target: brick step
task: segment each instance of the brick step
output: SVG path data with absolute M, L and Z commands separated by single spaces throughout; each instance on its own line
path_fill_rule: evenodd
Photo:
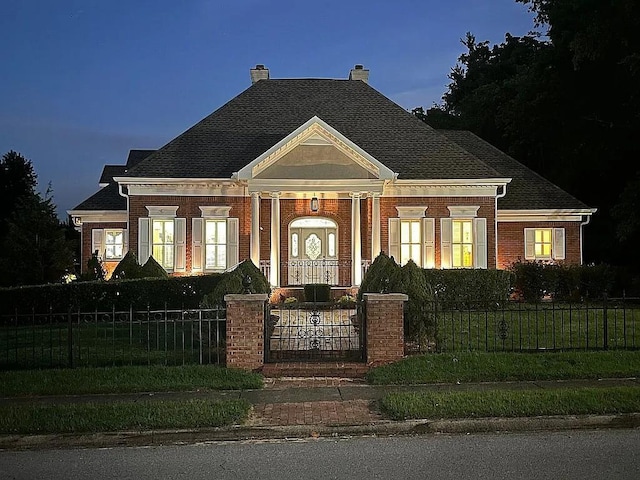
M 280 363 L 268 363 L 263 366 L 261 372 L 264 376 L 269 378 L 286 377 L 328 377 L 351 378 L 363 378 L 369 369 L 365 363 L 345 363 L 323 362 L 282 362 Z

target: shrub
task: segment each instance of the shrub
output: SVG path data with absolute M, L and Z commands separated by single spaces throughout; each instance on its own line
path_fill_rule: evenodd
M 232 271 L 220 274 L 220 280 L 211 292 L 205 295 L 201 303 L 202 308 L 212 308 L 217 305 L 224 304 L 224 296 L 228 294 L 239 294 L 244 292 L 243 278 L 248 274 L 251 278 L 251 282 L 250 289 L 251 293 L 262 293 L 269 294 L 271 289 L 268 282 L 262 273 L 249 259 L 241 263 Z
M 367 270 L 361 283 L 358 294 L 358 300 L 361 301 L 364 293 L 381 293 L 389 288 L 390 279 L 394 276 L 396 271 L 399 267 L 394 260 L 382 251 L 374 260 Z
M 304 297 L 306 302 L 322 303 L 323 302 L 330 302 L 331 298 L 331 287 L 327 284 L 323 284 L 318 283 L 314 284 L 308 284 L 304 285 Z
M 141 267 L 138 262 L 136 255 L 132 250 L 129 250 L 116 266 L 113 271 L 111 277 L 112 280 L 133 279 L 142 278 Z
M 140 269 L 139 272 L 141 278 L 168 278 L 169 276 L 165 269 L 151 256 Z

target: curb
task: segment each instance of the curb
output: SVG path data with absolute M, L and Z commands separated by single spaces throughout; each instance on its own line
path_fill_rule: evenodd
M 355 425 L 236 426 L 231 427 L 175 430 L 141 431 L 131 431 L 85 434 L 13 435 L 0 435 L 0 450 L 18 450 L 127 447 L 178 444 L 189 444 L 222 441 L 244 441 L 277 440 L 308 438 L 329 438 L 355 436 L 384 436 L 440 434 L 499 433 L 626 428 L 640 428 L 640 413 L 613 415 L 553 416 L 507 418 L 503 417 L 468 419 L 413 420 L 401 421 L 381 421 L 369 424 Z

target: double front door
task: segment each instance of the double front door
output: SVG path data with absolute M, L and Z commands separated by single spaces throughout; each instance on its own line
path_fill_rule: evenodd
M 324 218 L 313 217 L 296 219 L 289 225 L 289 257 L 287 265 L 289 285 L 302 285 L 312 283 L 326 283 L 332 285 L 339 285 L 337 224 L 331 220 Z

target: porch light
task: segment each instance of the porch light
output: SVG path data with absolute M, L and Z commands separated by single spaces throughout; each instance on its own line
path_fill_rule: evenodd
M 310 205 L 310 210 L 313 212 L 317 212 L 319 209 L 319 201 L 317 197 L 315 196 L 311 198 Z

